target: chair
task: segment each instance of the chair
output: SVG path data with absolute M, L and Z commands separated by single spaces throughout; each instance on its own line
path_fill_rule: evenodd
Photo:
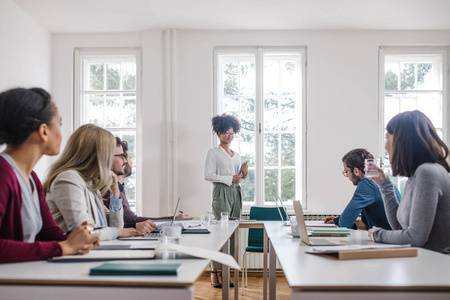
M 247 255 L 251 253 L 263 253 L 263 244 L 264 234 L 263 229 L 249 229 L 248 240 L 248 244 L 243 255 L 243 265 L 242 288 L 242 295 L 244 295 L 244 287 L 247 287 Z M 251 207 L 250 212 L 250 219 L 258 221 L 281 221 L 280 213 L 276 207 Z M 280 211 L 286 221 L 286 214 L 284 210 L 280 210 Z M 244 283 L 244 278 L 245 280 L 245 286 Z

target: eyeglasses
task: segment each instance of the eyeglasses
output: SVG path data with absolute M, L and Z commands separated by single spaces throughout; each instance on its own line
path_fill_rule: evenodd
M 348 173 L 345 169 L 343 172 L 342 170 L 342 174 L 344 177 L 348 177 Z
M 225 135 L 234 137 L 236 134 L 235 132 L 228 132 L 228 131 L 224 133 Z
M 123 161 L 124 160 L 127 160 L 127 155 L 125 154 L 119 154 L 117 155 L 113 155 L 116 157 L 121 157 Z

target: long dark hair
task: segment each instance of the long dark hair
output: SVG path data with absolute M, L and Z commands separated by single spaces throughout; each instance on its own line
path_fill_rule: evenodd
M 390 159 L 393 176 L 399 175 L 409 177 L 413 176 L 417 168 L 424 163 L 437 163 L 443 166 L 446 170 L 450 172 L 450 166 L 446 160 L 448 156 L 449 152 L 448 148 L 438 135 L 435 128 L 427 116 L 418 110 L 400 113 L 389 121 L 386 128 L 388 133 L 393 135 L 392 149 Z
M 49 125 L 56 112 L 56 107 L 52 101 L 49 93 L 40 88 L 33 88 L 29 89 L 19 88 L 15 88 L 0 93 L 0 144 L 20 145 L 35 131 L 44 123 Z

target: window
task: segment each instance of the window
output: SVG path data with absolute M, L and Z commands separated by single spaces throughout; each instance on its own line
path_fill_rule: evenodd
M 248 206 L 253 205 L 273 205 L 273 196 L 280 196 L 283 201 L 303 200 L 305 194 L 304 185 L 304 144 L 305 134 L 304 117 L 305 48 L 283 48 L 251 48 L 215 49 L 215 114 L 227 113 L 236 116 L 241 124 L 241 130 L 231 147 L 240 153 L 242 161 L 248 160 L 249 166 L 249 174 L 248 179 L 242 183 L 243 204 Z
M 75 111 L 75 128 L 88 123 L 92 123 L 108 130 L 114 135 L 128 142 L 129 152 L 133 159 L 133 174 L 127 178 L 125 187 L 130 206 L 133 211 L 139 210 L 138 204 L 139 186 L 137 185 L 140 172 L 136 168 L 139 164 L 138 141 L 137 136 L 140 122 L 138 113 L 140 105 L 140 94 L 139 90 L 140 82 L 140 60 L 140 50 L 85 50 L 81 49 L 75 52 Z
M 382 122 L 383 142 L 384 163 L 389 164 L 388 152 L 384 149 L 385 139 L 385 128 L 390 119 L 399 113 L 406 111 L 419 110 L 428 116 L 432 122 L 441 138 L 446 139 L 446 104 L 444 100 L 446 96 L 446 72 L 443 71 L 447 61 L 446 54 L 446 49 L 414 48 L 397 48 L 385 48 L 380 50 L 380 67 L 382 79 L 380 80 L 383 100 L 381 102 L 383 106 Z M 393 178 L 394 183 L 402 192 L 406 182 L 406 178 Z

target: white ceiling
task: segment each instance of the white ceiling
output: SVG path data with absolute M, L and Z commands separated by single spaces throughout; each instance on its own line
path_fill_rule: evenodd
M 450 0 L 444 0 L 12 0 L 52 33 L 111 32 L 132 32 L 156 29 L 226 30 L 397 30 L 450 30 Z

